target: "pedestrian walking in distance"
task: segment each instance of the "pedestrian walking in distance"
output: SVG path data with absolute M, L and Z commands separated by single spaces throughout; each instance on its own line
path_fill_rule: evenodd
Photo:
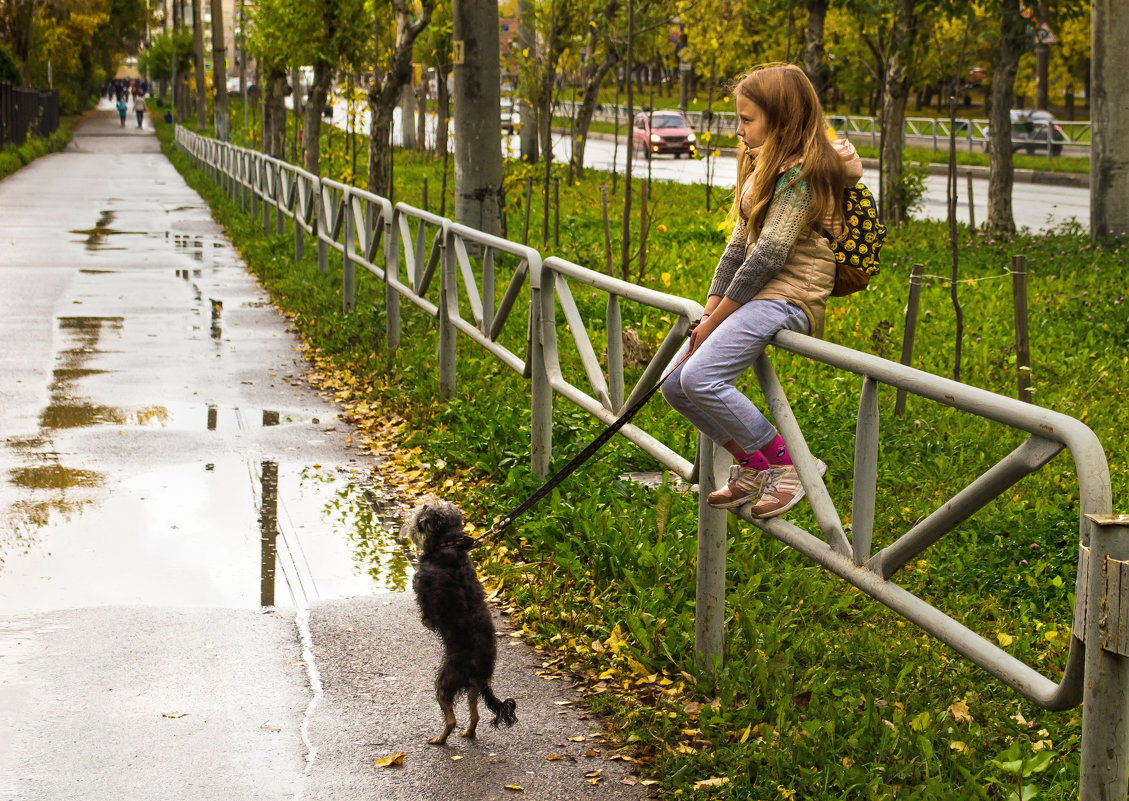
M 119 97 L 116 106 L 119 115 L 121 126 L 124 127 L 128 107 L 124 97 Z
M 139 93 L 135 96 L 134 103 L 134 110 L 136 114 L 138 129 L 142 128 L 143 119 L 146 108 L 145 100 L 143 95 Z
M 728 484 L 709 495 L 708 502 L 716 508 L 735 509 L 751 503 L 754 518 L 771 518 L 793 508 L 806 493 L 782 437 L 757 407 L 735 384 L 781 329 L 822 336 L 826 302 L 835 283 L 836 261 L 823 228 L 839 236 L 845 223 L 841 201 L 845 187 L 853 186 L 862 175 L 861 159 L 847 140 L 831 140 L 818 96 L 804 72 L 794 65 L 768 64 L 747 73 L 733 89 L 738 119 L 738 177 L 732 210 L 733 232 L 716 268 L 701 320 L 671 365 L 690 353 L 661 384 L 665 399 L 704 434 L 735 457 Z M 817 460 L 816 468 L 822 476 L 827 465 Z

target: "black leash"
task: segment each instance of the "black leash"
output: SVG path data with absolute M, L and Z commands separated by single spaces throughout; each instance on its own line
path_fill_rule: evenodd
M 549 478 L 527 499 L 497 522 L 485 533 L 474 539 L 479 542 L 500 534 L 511 525 L 519 517 L 539 502 L 589 459 L 643 408 L 665 381 L 688 357 L 688 351 L 657 383 L 627 409 L 594 440 L 567 463 L 564 467 Z M 699 321 L 693 321 L 686 336 L 694 331 Z

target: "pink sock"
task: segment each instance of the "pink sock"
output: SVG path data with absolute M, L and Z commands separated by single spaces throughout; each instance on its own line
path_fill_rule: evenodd
M 758 451 L 763 457 L 769 465 L 791 465 L 792 461 L 782 438 L 778 433 L 775 438 L 769 443 Z
M 735 457 L 738 463 L 745 468 L 753 468 L 759 470 L 765 470 L 772 466 L 761 451 L 755 451 L 751 453 L 743 451 Z

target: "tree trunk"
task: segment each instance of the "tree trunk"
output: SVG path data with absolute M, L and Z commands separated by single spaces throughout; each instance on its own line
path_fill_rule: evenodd
M 989 140 L 990 166 L 987 228 L 993 234 L 1009 234 L 1015 231 L 1012 197 L 1014 174 L 1011 144 L 1010 110 L 1014 100 L 1014 83 L 1025 40 L 1024 21 L 1020 16 L 1020 0 L 1004 0 L 1000 38 L 993 62 L 993 71 L 989 95 Z
M 194 69 L 197 127 L 202 130 L 207 127 L 206 81 L 204 58 L 202 0 L 192 0 L 194 49 Z
M 450 100 L 448 87 L 449 69 L 439 68 L 437 72 L 437 129 L 435 150 L 437 158 L 445 161 L 448 154 L 448 147 Z
M 535 87 L 529 85 L 534 79 L 532 70 L 524 69 L 519 72 L 519 96 L 520 146 L 521 160 L 528 163 L 536 163 L 538 159 L 538 130 L 535 107 L 529 100 L 537 94 Z M 518 35 L 523 54 L 523 59 L 526 64 L 535 62 L 537 58 L 534 0 L 519 0 L 518 6 L 519 16 L 519 28 Z
M 501 151 L 499 36 L 498 25 L 498 0 L 453 0 L 453 40 L 464 42 L 464 63 L 454 65 L 455 198 L 455 220 L 491 234 L 502 235 L 504 228 L 503 163 Z
M 272 65 L 265 70 L 265 89 L 263 93 L 263 132 L 264 152 L 277 158 L 284 158 L 286 122 L 286 110 L 284 102 L 286 83 L 286 71 L 282 66 Z
M 240 45 L 239 50 L 239 92 L 241 97 L 245 96 L 247 85 L 247 63 L 246 40 L 246 13 L 245 4 L 246 0 L 240 0 L 239 5 L 239 41 Z M 245 107 L 242 114 L 246 115 L 248 111 Z
M 811 81 L 818 95 L 822 96 L 825 88 L 824 81 L 825 76 L 824 67 L 824 26 L 829 0 L 808 0 L 809 15 L 807 29 L 804 59 L 804 70 Z
M 899 226 L 907 219 L 908 213 L 905 195 L 902 156 L 905 146 L 904 121 L 909 89 L 908 80 L 913 54 L 914 34 L 917 26 L 914 0 L 902 0 L 890 32 L 890 56 L 886 66 L 882 105 L 882 120 L 880 202 L 881 217 L 888 224 Z
M 391 188 L 389 181 L 392 155 L 391 136 L 395 102 L 385 102 L 373 107 L 370 94 L 370 122 L 368 160 L 368 176 L 367 187 L 368 191 L 381 197 L 390 198 Z M 394 97 L 400 96 L 398 89 Z
M 1125 21 L 1123 4 L 1118 0 L 1095 0 L 1092 6 L 1091 57 L 1091 80 L 1087 97 L 1089 101 L 1092 134 L 1091 181 L 1091 236 L 1096 239 L 1129 232 L 1129 138 L 1125 134 L 1129 121 L 1129 50 L 1125 46 Z
M 322 115 L 328 96 L 328 91 L 334 75 L 333 65 L 325 61 L 317 61 L 314 66 L 314 75 L 306 102 L 302 136 L 302 162 L 304 170 L 320 176 L 320 130 Z
M 604 58 L 598 63 L 591 56 L 581 70 L 582 96 L 580 107 L 574 118 L 574 124 L 570 168 L 578 176 L 583 175 L 584 152 L 591 122 L 598 100 L 599 90 L 608 72 L 619 60 L 618 54 L 608 41 Z M 601 30 L 605 33 L 614 29 L 614 23 L 621 0 L 608 0 L 603 11 L 604 25 L 593 25 L 589 27 L 588 54 L 597 52 Z
M 402 134 L 401 146 L 405 149 L 415 150 L 417 145 L 415 124 L 416 109 L 415 92 L 410 78 L 401 89 L 400 114 L 400 126 Z
M 618 54 L 610 50 L 601 62 L 585 77 L 581 104 L 576 115 L 572 149 L 571 167 L 578 177 L 583 175 L 585 148 L 591 123 L 597 103 L 599 90 L 607 73 L 618 61 Z
M 417 13 L 406 0 L 393 0 L 397 23 L 397 41 L 389 71 L 379 81 L 373 80 L 368 93 L 370 109 L 370 137 L 368 151 L 368 191 L 381 197 L 389 197 L 390 188 L 388 168 L 391 163 L 391 145 L 389 136 L 395 107 L 400 101 L 402 88 L 410 82 L 413 43 L 430 22 L 434 3 L 430 0 L 424 0 Z M 494 117 L 497 123 L 499 115 L 496 105 Z M 495 62 L 497 62 L 497 46 L 495 46 Z
M 214 105 L 215 133 L 217 139 L 227 141 L 230 137 L 230 119 L 227 87 L 225 38 L 224 34 L 222 0 L 211 0 L 212 31 L 213 47 Z
M 421 152 L 426 150 L 428 101 L 429 83 L 425 74 L 417 93 L 417 112 L 416 149 Z

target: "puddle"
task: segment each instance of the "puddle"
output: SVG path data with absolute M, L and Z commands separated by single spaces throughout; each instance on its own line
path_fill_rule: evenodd
M 111 236 L 126 235 L 145 235 L 146 232 L 117 230 L 111 227 L 117 213 L 109 210 L 103 210 L 100 215 L 94 227 L 90 229 L 83 229 L 71 230 L 70 233 L 86 237 L 83 241 L 86 251 L 123 250 L 128 249 L 124 246 L 109 247 L 106 242 Z
M 410 564 L 394 533 L 399 521 L 382 518 L 370 505 L 364 475 L 228 455 L 211 462 L 168 467 L 123 482 L 101 503 L 73 509 L 68 517 L 46 520 L 35 542 L 21 540 L 22 552 L 6 560 L 0 573 L 0 607 L 38 609 L 115 604 L 237 607 L 282 606 L 293 607 L 331 598 L 404 590 L 410 578 Z M 10 542 L 23 532 L 3 525 L 0 536 Z M 35 520 L 25 513 L 25 524 Z

